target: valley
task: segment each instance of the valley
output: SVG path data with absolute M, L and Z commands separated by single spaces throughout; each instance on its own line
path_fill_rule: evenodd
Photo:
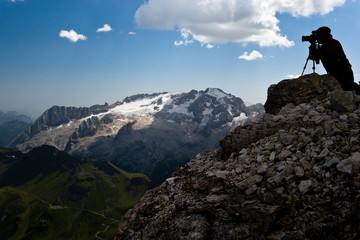
M 99 238 L 109 239 L 109 236 L 113 236 L 117 224 L 122 215 L 137 202 L 148 188 L 150 182 L 148 178 L 141 174 L 131 174 L 123 171 L 108 162 L 98 162 L 89 159 L 71 156 L 50 146 L 43 146 L 35 149 L 26 154 L 8 149 L 1 149 L 0 154 L 0 219 L 1 239 L 93 239 L 95 235 Z

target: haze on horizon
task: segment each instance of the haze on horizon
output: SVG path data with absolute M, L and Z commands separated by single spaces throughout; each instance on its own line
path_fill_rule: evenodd
M 204 90 L 209 87 L 219 88 L 251 103 L 265 103 L 269 85 L 300 74 L 307 58 L 309 42 L 301 43 L 301 36 L 308 35 L 320 26 L 329 26 L 335 39 L 341 42 L 354 71 L 356 81 L 359 81 L 360 70 L 359 45 L 360 33 L 359 0 L 301 0 L 291 1 L 273 0 L 269 1 L 253 0 L 147 0 L 108 0 L 104 1 L 92 0 L 66 0 L 58 2 L 46 0 L 0 0 L 0 111 L 13 111 L 24 112 L 35 118 L 53 105 L 85 107 L 106 102 L 111 104 L 133 94 L 163 92 L 187 92 L 193 89 Z M 320 74 L 326 73 L 321 65 L 316 65 L 316 72 Z M 305 73 L 312 73 L 310 62 Z

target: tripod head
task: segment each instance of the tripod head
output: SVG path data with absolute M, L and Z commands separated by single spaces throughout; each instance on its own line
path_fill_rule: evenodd
M 311 44 L 309 48 L 309 54 L 306 61 L 305 65 L 302 72 L 301 76 L 303 76 L 305 70 L 307 65 L 308 61 L 311 60 L 313 61 L 313 65 L 312 70 L 313 68 L 313 73 L 315 73 L 315 61 L 317 65 L 318 64 L 320 63 L 320 60 L 318 52 L 319 45 L 316 38 L 314 37 L 309 40 L 309 41 Z M 304 40 L 304 35 L 303 38 Z
M 309 48 L 309 52 L 308 59 L 311 60 L 315 61 L 317 65 L 318 63 L 319 65 L 320 60 L 318 52 L 319 45 L 316 40 L 315 42 L 312 42 Z

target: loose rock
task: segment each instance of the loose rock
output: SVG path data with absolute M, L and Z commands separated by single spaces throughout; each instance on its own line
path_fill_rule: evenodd
M 360 118 L 359 97 L 353 93 L 343 91 L 335 79 L 328 75 L 311 74 L 295 79 L 283 81 L 269 88 L 267 101 L 265 107 L 267 112 L 259 122 L 236 128 L 223 139 L 218 150 L 199 155 L 186 166 L 173 173 L 173 177 L 158 187 L 147 192 L 140 203 L 131 210 L 123 217 L 117 230 L 116 239 L 197 239 L 201 240 L 212 239 L 271 239 L 275 240 L 300 239 L 358 239 L 360 235 L 360 179 L 360 150 L 359 146 Z

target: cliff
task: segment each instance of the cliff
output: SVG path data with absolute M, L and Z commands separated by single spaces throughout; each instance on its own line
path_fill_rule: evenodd
M 88 108 L 84 107 L 78 108 L 74 107 L 54 106 L 47 110 L 32 124 L 23 132 L 9 144 L 9 147 L 16 148 L 16 145 L 24 142 L 42 131 L 47 130 L 52 127 L 61 125 L 62 124 L 66 124 L 70 122 L 75 119 L 83 118 L 97 113 L 106 112 L 109 106 L 106 102 L 104 105 L 95 105 Z M 43 145 L 44 144 L 40 144 L 35 147 Z M 31 147 L 28 151 L 32 149 Z
M 310 74 L 293 80 L 285 80 L 269 88 L 267 101 L 265 105 L 266 113 L 259 122 L 238 127 L 221 141 L 221 147 L 216 151 L 209 151 L 197 157 L 173 173 L 173 177 L 168 179 L 160 186 L 147 192 L 139 203 L 123 217 L 117 231 L 116 239 L 300 239 L 358 239 L 360 230 L 360 193 L 360 147 L 359 142 L 360 120 L 359 97 L 351 92 L 342 91 L 335 79 L 327 75 Z

